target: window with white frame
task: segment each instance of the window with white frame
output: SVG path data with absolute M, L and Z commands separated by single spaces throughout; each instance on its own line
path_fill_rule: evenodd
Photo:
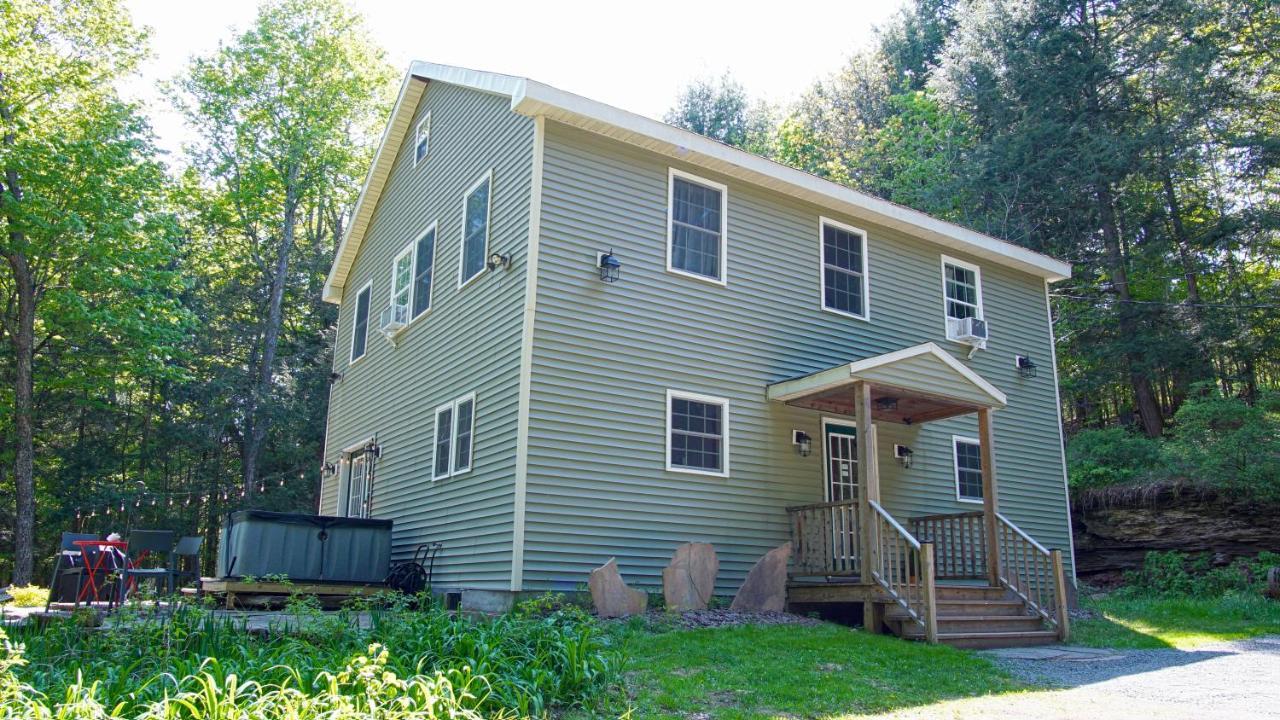
M 487 174 L 470 187 L 464 195 L 464 207 L 462 249 L 460 254 L 459 287 L 465 285 L 481 273 L 485 269 L 488 251 L 491 183 L 491 172 Z
M 414 162 L 415 167 L 427 157 L 429 151 L 430 129 L 431 114 L 428 111 L 419 122 L 415 129 Z
M 727 214 L 727 186 L 678 171 L 673 168 L 669 170 L 668 271 L 724 284 L 727 250 L 725 229 Z
M 983 318 L 981 292 L 981 272 L 978 266 L 943 256 L 944 287 L 946 308 L 946 316 L 951 319 Z
M 414 268 L 415 256 L 414 247 L 411 243 L 400 252 L 393 261 L 392 268 L 390 305 L 405 308 L 406 314 L 411 303 L 413 288 Z
M 957 499 L 963 502 L 983 503 L 983 479 L 981 449 L 979 441 L 972 438 L 953 436 L 953 453 Z
M 472 468 L 475 412 L 475 394 L 471 393 L 439 406 L 435 413 L 435 437 L 434 442 L 433 479 L 442 479 L 467 472 Z
M 668 437 L 667 470 L 727 476 L 729 465 L 728 459 L 729 447 L 727 427 L 728 423 L 729 403 L 727 399 L 669 390 L 667 394 L 667 433 Z
M 430 309 L 433 274 L 436 227 L 434 223 L 415 243 L 415 252 L 413 290 L 412 317 L 416 318 L 424 312 Z
M 367 348 L 371 290 L 371 283 L 360 290 L 357 296 L 355 315 L 353 325 L 350 356 L 350 362 L 353 363 L 365 355 Z
M 869 316 L 867 273 L 868 263 L 866 233 L 861 230 L 822 217 L 820 221 L 821 231 L 822 269 L 821 282 L 822 304 L 824 309 L 866 320 Z

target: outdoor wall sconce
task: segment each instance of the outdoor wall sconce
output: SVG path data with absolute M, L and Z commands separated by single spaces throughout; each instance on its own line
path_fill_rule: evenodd
M 1037 374 L 1037 366 L 1028 355 L 1015 355 L 1015 366 L 1020 376 L 1024 378 L 1034 378 Z
M 506 269 L 510 267 L 511 261 L 511 255 L 494 252 L 489 257 L 487 263 L 488 270 L 492 271 L 500 267 Z
M 875 404 L 877 408 L 882 411 L 892 411 L 897 409 L 898 405 L 898 399 L 895 397 L 881 397 L 876 399 Z
M 370 442 L 363 448 L 364 452 L 375 459 L 380 458 L 381 452 L 381 446 L 375 442 Z
M 334 463 L 326 462 L 322 464 L 321 470 L 324 477 L 330 477 L 337 473 L 337 467 Z
M 621 263 L 613 253 L 612 249 L 606 253 L 597 252 L 597 265 L 601 280 L 607 283 L 612 283 L 617 281 L 620 277 Z
M 914 453 L 910 447 L 902 444 L 894 444 L 894 456 L 904 468 L 910 468 L 912 457 Z
M 812 446 L 812 439 L 806 432 L 799 430 L 793 430 L 793 442 L 799 455 L 803 457 L 807 457 L 811 454 Z

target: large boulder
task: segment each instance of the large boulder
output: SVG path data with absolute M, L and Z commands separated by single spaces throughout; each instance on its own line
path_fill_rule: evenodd
M 687 543 L 677 548 L 669 564 L 663 571 L 663 590 L 666 608 L 674 611 L 697 610 L 706 609 L 713 594 L 719 565 L 714 546 L 706 543 Z
M 731 610 L 746 612 L 779 612 L 784 610 L 786 604 L 787 570 L 792 548 L 789 542 L 766 553 L 753 567 L 732 602 Z
M 588 584 L 594 607 L 598 615 L 603 618 L 625 617 L 645 612 L 648 601 L 647 593 L 627 587 L 618 570 L 615 558 L 611 558 L 606 564 L 591 571 Z

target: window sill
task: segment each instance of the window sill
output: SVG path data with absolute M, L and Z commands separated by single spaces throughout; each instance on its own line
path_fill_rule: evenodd
M 727 279 L 719 279 L 687 271 L 672 267 L 668 267 L 666 271 L 670 274 L 699 281 L 707 284 L 724 288 L 727 287 Z
M 729 478 L 729 471 L 720 471 L 702 470 L 694 468 L 689 468 L 669 465 L 665 468 L 669 472 L 698 475 L 712 477 Z
M 828 313 L 846 318 L 858 320 L 864 322 L 870 322 L 869 313 L 863 315 L 859 315 L 844 311 L 832 308 L 822 305 L 821 310 Z

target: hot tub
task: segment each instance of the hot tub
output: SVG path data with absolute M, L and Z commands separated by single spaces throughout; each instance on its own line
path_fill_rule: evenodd
M 294 581 L 345 583 L 380 583 L 386 580 L 390 565 L 392 520 L 322 516 L 254 510 L 243 510 L 227 514 L 222 528 L 217 561 L 217 578 L 282 576 Z

